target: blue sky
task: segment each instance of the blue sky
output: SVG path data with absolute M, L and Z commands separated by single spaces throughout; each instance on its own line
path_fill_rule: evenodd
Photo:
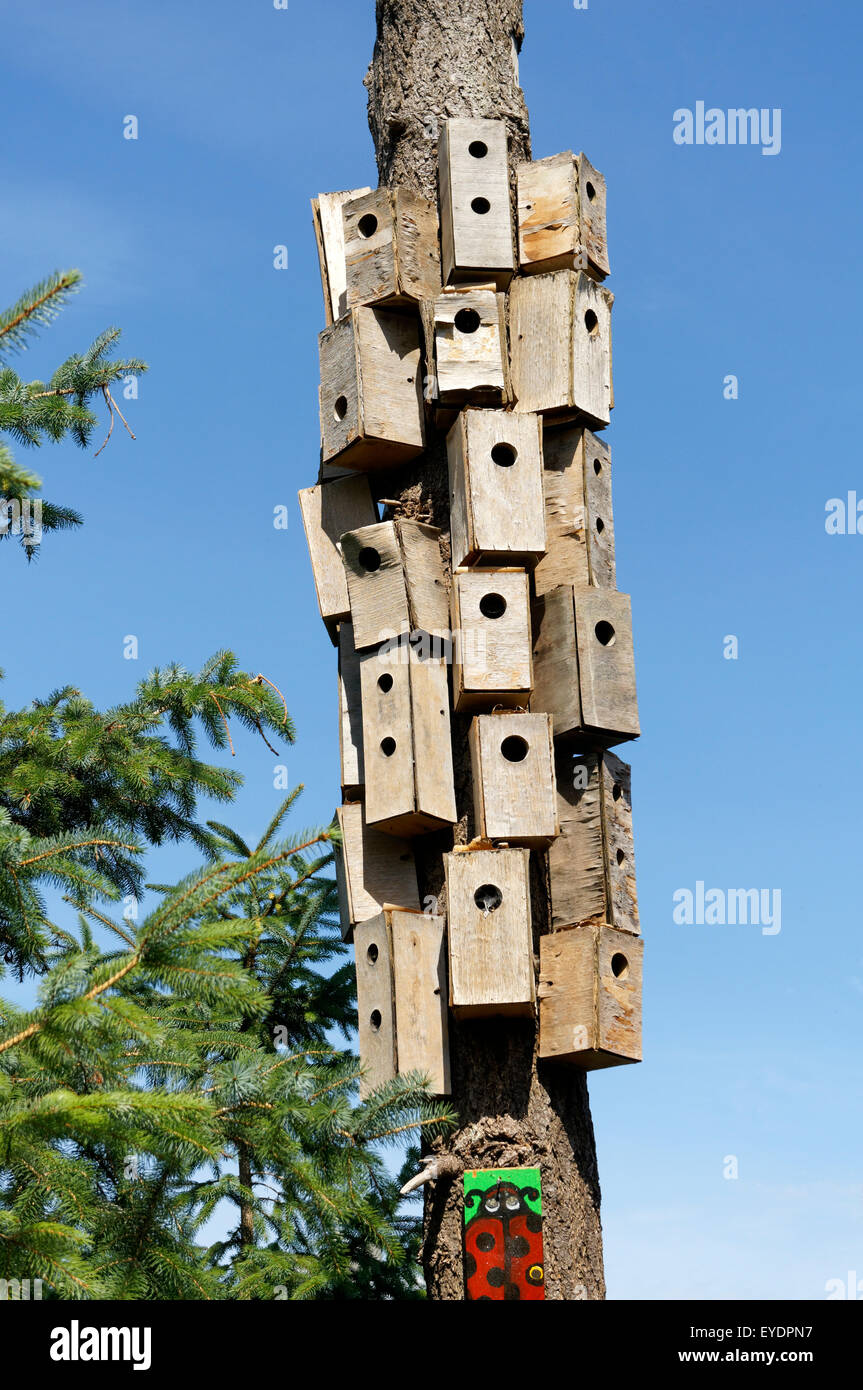
M 618 584 L 632 596 L 643 739 L 631 751 L 640 907 L 646 945 L 645 1064 L 593 1075 L 590 1085 L 602 1183 L 610 1297 L 824 1298 L 826 1282 L 863 1267 L 860 1031 L 863 962 L 858 901 L 861 666 L 858 642 L 863 536 L 826 534 L 826 502 L 863 488 L 859 441 L 859 12 L 835 0 L 644 4 L 629 0 L 526 0 L 521 70 L 537 156 L 582 148 L 608 179 L 616 409 L 606 437 L 613 451 Z M 137 442 L 117 430 L 98 460 L 67 445 L 28 457 L 45 478 L 45 496 L 84 512 L 85 530 L 47 539 L 34 567 L 12 546 L 1 550 L 3 699 L 15 705 L 72 682 L 102 705 L 124 698 L 147 669 L 175 658 L 192 667 L 222 645 L 284 689 L 300 738 L 286 759 L 291 781 L 306 783 L 301 823 L 328 821 L 338 794 L 334 652 L 318 619 L 295 493 L 317 475 L 317 333 L 324 321 L 308 200 L 319 191 L 376 183 L 362 81 L 374 38 L 373 0 L 291 0 L 286 12 L 263 0 L 133 4 L 126 0 L 36 5 L 0 4 L 6 58 L 0 100 L 4 300 L 56 267 L 80 266 L 88 286 L 20 365 L 35 377 L 116 321 L 129 351 L 152 364 L 136 402 L 122 402 Z M 782 109 L 782 152 L 766 158 L 757 147 L 674 144 L 674 111 L 706 106 Z M 781 889 L 781 930 L 673 922 L 673 893 L 701 881 L 709 887 Z M 275 803 L 272 754 L 239 735 L 236 762 L 247 783 L 226 819 L 257 835 Z M 172 849 L 153 856 L 154 879 L 187 870 L 189 855 Z M 125 635 L 139 637 L 140 661 L 123 660 Z M 271 525 L 279 503 L 291 508 L 287 533 Z M 126 115 L 139 117 L 138 141 L 122 138 Z M 289 247 L 288 270 L 272 268 L 277 244 Z M 722 395 L 728 374 L 739 378 L 738 400 Z M 739 639 L 737 660 L 722 656 L 727 635 Z

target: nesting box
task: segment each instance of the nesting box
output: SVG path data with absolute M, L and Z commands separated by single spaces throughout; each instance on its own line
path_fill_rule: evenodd
M 354 935 L 360 1060 L 365 1073 L 360 1083 L 360 1098 L 398 1074 L 417 1071 L 427 1074 L 433 1094 L 450 1094 L 444 918 L 387 907 L 380 915 L 357 926 Z
M 546 535 L 542 472 L 542 422 L 540 416 L 499 411 L 467 409 L 461 413 L 447 436 L 451 522 L 452 561 L 454 568 L 479 561 L 492 564 L 533 567 L 546 551 Z
M 582 418 L 595 428 L 608 425 L 613 404 L 611 345 L 611 308 L 614 296 L 585 273 L 565 270 L 545 275 L 520 276 L 514 281 L 509 299 L 512 387 L 518 411 L 539 411 L 565 419 Z
M 499 289 L 507 288 L 515 268 L 510 199 L 506 124 L 499 120 L 455 118 L 442 122 L 439 143 L 439 167 L 443 279 L 445 284 L 492 278 Z
M 471 723 L 469 739 L 473 781 L 476 834 L 481 837 L 536 848 L 545 848 L 558 833 L 551 718 L 547 714 L 496 713 L 476 716 Z
M 602 923 L 636 934 L 640 931 L 636 887 L 631 798 L 631 769 L 611 752 L 586 755 L 575 760 L 570 752 L 560 749 L 557 756 L 557 788 L 560 835 L 549 848 L 549 867 L 552 928 Z
M 323 463 L 337 460 L 345 467 L 363 470 L 391 467 L 419 454 L 425 446 L 419 320 L 390 310 L 362 306 L 351 311 L 319 335 L 320 383 L 319 397 Z
M 455 1018 L 475 1018 L 496 1015 L 534 1015 L 535 989 L 529 886 L 529 849 L 499 849 L 456 852 L 445 855 L 450 1002 Z
M 494 705 L 526 707 L 532 687 L 532 648 L 530 618 L 529 581 L 525 570 L 513 568 L 456 570 L 453 580 L 453 696 L 455 709 L 459 712 L 490 708 Z
M 466 1301 L 543 1301 L 546 1296 L 542 1228 L 541 1175 L 539 1168 L 498 1169 L 467 1170 L 464 1174 L 464 1263 Z
M 643 941 L 638 937 L 606 925 L 590 925 L 553 933 L 540 939 L 540 982 L 539 987 L 540 1059 L 568 1062 L 588 1070 L 641 1061 L 641 1016 Z
M 546 554 L 534 570 L 535 592 L 540 595 L 567 582 L 579 590 L 592 586 L 616 590 L 615 548 L 611 485 L 611 453 L 604 440 L 581 426 L 566 426 L 545 433 L 543 479 L 547 543 Z
M 352 530 L 342 535 L 341 544 L 356 646 L 359 650 L 388 641 L 401 632 L 449 633 L 449 603 L 437 529 L 418 522 L 398 519 Z
M 336 876 L 338 885 L 342 938 L 349 941 L 356 924 L 378 915 L 385 904 L 393 904 L 412 910 L 420 910 L 419 892 L 413 852 L 408 842 L 380 832 L 366 823 L 362 803 L 343 804 L 336 813 L 343 844 L 335 849 Z
M 347 620 L 339 625 L 338 662 L 340 763 L 342 796 L 346 799 L 357 800 L 361 797 L 364 780 L 359 656 L 356 650 L 353 637 L 353 625 Z
M 562 269 L 582 270 L 601 280 L 609 273 L 606 225 L 606 181 L 583 154 L 568 152 L 517 166 L 518 234 L 519 264 L 523 273 L 546 272 Z
M 343 316 L 347 311 L 346 269 L 342 210 L 344 205 L 351 200 L 372 192 L 368 186 L 357 189 L 331 193 L 322 193 L 312 201 L 312 206 L 327 324 L 331 324 Z
M 336 644 L 338 625 L 351 616 L 346 575 L 341 555 L 340 538 L 344 532 L 376 523 L 378 518 L 367 478 L 354 474 L 299 491 L 298 495 L 312 567 L 319 610 L 332 641 Z
M 433 203 L 408 190 L 377 189 L 345 203 L 343 207 L 344 241 L 348 307 L 377 304 L 407 308 L 415 307 L 419 301 L 433 298 L 441 292 L 441 277 L 437 210 Z
M 456 821 L 447 671 L 445 660 L 418 651 L 408 641 L 366 651 L 360 657 L 366 817 L 368 825 L 398 835 L 414 835 L 438 829 Z
M 433 303 L 433 331 L 435 371 L 432 393 L 437 403 L 444 406 L 456 406 L 466 401 L 491 405 L 505 404 L 510 400 L 509 367 L 506 340 L 505 297 L 489 287 L 475 287 L 470 289 L 447 289 Z
M 575 590 L 571 585 L 562 585 L 537 598 L 533 613 L 534 639 L 534 691 L 530 707 L 553 715 L 555 738 L 573 743 L 584 749 L 606 747 L 638 737 L 640 732 L 636 695 L 630 599 L 628 595 L 600 589 Z

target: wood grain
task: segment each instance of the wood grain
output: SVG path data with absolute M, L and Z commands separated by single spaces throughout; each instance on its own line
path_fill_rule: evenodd
M 526 571 L 512 568 L 481 568 L 455 572 L 453 586 L 453 698 L 457 712 L 487 710 L 495 705 L 526 706 L 532 689 L 532 645 L 530 621 L 529 579 Z
M 367 470 L 390 467 L 422 453 L 425 440 L 419 320 L 387 309 L 359 307 L 319 334 L 320 382 L 319 399 L 323 462 L 337 460 L 345 467 Z
M 444 283 L 490 278 L 502 289 L 507 286 L 515 268 L 509 183 L 506 125 L 502 121 L 460 118 L 442 121 L 439 142 L 439 166 L 443 273 Z
M 536 411 L 563 419 L 581 418 L 595 429 L 608 425 L 613 402 L 611 368 L 611 308 L 614 295 L 583 272 L 563 270 L 545 274 L 518 276 L 513 282 L 509 297 L 509 316 L 512 388 L 518 411 Z
M 540 980 L 539 984 L 540 1058 L 573 1064 L 588 1070 L 641 1061 L 641 1014 L 643 943 L 640 938 L 608 926 L 593 925 L 553 933 L 540 939 Z
M 447 671 L 445 661 L 432 657 L 423 659 L 409 644 L 386 651 L 373 649 L 361 653 L 360 662 L 366 806 L 367 825 L 396 835 L 414 835 L 438 829 L 456 821 Z
M 339 895 L 342 938 L 350 941 L 355 924 L 377 915 L 387 903 L 419 911 L 420 905 L 414 854 L 409 843 L 384 834 L 366 825 L 362 803 L 345 803 L 336 812 L 343 844 L 335 850 L 335 864 Z
M 321 193 L 312 202 L 313 219 L 318 252 L 326 321 L 328 325 L 342 317 L 347 311 L 346 274 L 342 211 L 343 205 L 352 199 L 371 192 L 370 188 L 364 187 L 359 189 L 330 193 Z
M 519 264 L 522 271 L 528 273 L 545 273 L 560 269 L 584 270 L 600 280 L 609 273 L 606 232 L 606 185 L 604 177 L 592 167 L 584 155 L 577 156 L 568 151 L 545 159 L 520 164 L 517 168 Z
M 415 309 L 420 301 L 431 299 L 441 293 L 441 276 L 437 209 L 433 203 L 408 190 L 378 189 L 343 204 L 343 216 L 348 308 L 375 304 Z
M 536 848 L 545 848 L 559 832 L 554 776 L 554 755 L 551 718 L 546 714 L 502 713 L 476 716 L 471 723 L 469 736 L 474 792 L 475 833 L 481 837 Z
M 397 1042 L 395 1001 L 393 987 L 393 949 L 390 926 L 390 914 L 383 912 L 369 920 L 356 925 L 354 932 L 354 945 L 357 997 L 358 1031 L 360 1061 L 363 1072 L 360 1082 L 360 1100 L 364 1099 L 375 1089 L 393 1078 L 397 1071 Z
M 354 644 L 352 624 L 348 621 L 339 624 L 339 649 L 338 672 L 339 702 L 340 764 L 341 789 L 343 800 L 357 800 L 361 796 L 364 782 L 360 679 L 359 658 Z
M 449 634 L 449 602 L 437 529 L 418 522 L 399 520 L 379 523 L 347 532 L 340 538 L 356 646 L 359 650 L 391 640 L 398 633 L 423 632 L 434 634 Z
M 433 308 L 436 400 L 442 406 L 456 406 L 469 400 L 477 404 L 505 405 L 510 398 L 505 299 L 492 288 L 474 288 L 467 289 L 446 289 L 435 299 Z
M 534 689 L 530 709 L 552 714 L 556 739 L 568 741 L 585 750 L 611 746 L 640 736 L 635 679 L 630 602 L 628 595 L 595 588 L 576 590 L 570 585 L 562 585 L 539 596 L 533 608 L 534 658 Z
M 546 550 L 545 508 L 543 499 L 542 424 L 540 416 L 470 408 L 463 410 L 447 436 L 451 521 L 452 563 L 457 567 L 479 561 L 489 564 L 533 567 Z
M 525 849 L 497 849 L 445 855 L 447 915 L 451 1008 L 456 1018 L 479 1018 L 491 1015 L 534 1015 L 535 988 L 528 878 L 529 851 Z M 499 895 L 498 906 L 491 906 Z
M 630 767 L 611 753 L 581 755 L 574 758 L 570 750 L 557 748 L 556 771 L 560 836 L 549 849 L 549 875 L 553 928 L 605 923 L 637 935 L 640 929 L 636 887 L 632 820 Z
M 451 1088 L 448 1031 L 448 996 L 445 922 L 442 916 L 393 910 L 390 915 L 393 956 L 393 975 L 396 1010 L 397 1063 L 399 1073 L 418 1071 L 428 1076 L 432 1092 L 437 1095 L 449 1095 Z
M 547 550 L 534 571 L 535 591 L 538 596 L 567 582 L 578 590 L 593 586 L 614 590 L 616 586 L 614 527 L 611 494 L 611 457 L 609 448 L 601 438 L 581 426 L 566 426 L 545 432 L 543 451 L 543 486 L 546 522 Z
M 366 478 L 355 474 L 301 490 L 298 496 L 311 563 L 320 614 L 334 645 L 338 639 L 338 625 L 350 616 L 350 608 L 346 577 L 340 549 L 340 538 L 345 531 L 377 523 L 377 510 Z

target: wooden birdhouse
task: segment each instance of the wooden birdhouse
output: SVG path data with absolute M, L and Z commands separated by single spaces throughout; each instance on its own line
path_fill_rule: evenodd
M 409 910 L 420 910 L 420 905 L 414 854 L 408 842 L 383 833 L 366 824 L 362 803 L 343 804 L 336 812 L 343 843 L 335 849 L 335 864 L 339 895 L 341 927 L 343 940 L 350 940 L 356 924 L 380 914 L 384 904 L 395 904 Z
M 512 387 L 518 411 L 536 411 L 567 419 L 582 418 L 595 428 L 608 425 L 613 402 L 611 346 L 611 308 L 614 296 L 585 273 L 565 270 L 543 275 L 520 276 L 513 282 L 509 303 Z
M 506 124 L 500 120 L 454 118 L 442 122 L 439 143 L 439 166 L 443 276 L 445 284 L 486 279 L 493 279 L 498 288 L 505 289 L 514 273 L 515 265 L 511 215 Z
M 547 552 L 534 571 L 535 592 L 538 596 L 567 582 L 579 590 L 592 586 L 616 590 L 615 552 L 611 484 L 611 457 L 609 448 L 600 437 L 579 425 L 545 432 L 543 480 L 547 542 Z
M 473 781 L 476 836 L 536 848 L 546 848 L 558 833 L 557 809 L 554 778 L 554 756 L 551 720 L 547 714 L 497 713 L 476 716 L 471 723 L 469 738 Z
M 338 460 L 342 466 L 362 470 L 389 468 L 415 456 L 423 450 L 425 437 L 419 320 L 399 312 L 369 307 L 355 308 L 319 335 L 320 373 L 320 415 L 323 462 Z
M 556 769 L 560 835 L 549 848 L 550 890 L 553 928 L 603 923 L 637 935 L 640 929 L 635 874 L 631 797 L 631 774 L 629 766 L 609 752 L 573 757 L 572 753 L 559 748 Z
M 460 712 L 490 708 L 495 705 L 527 707 L 532 685 L 532 647 L 530 617 L 529 580 L 525 570 L 513 568 L 456 570 L 453 582 L 453 696 L 455 710 Z
M 602 280 L 609 272 L 606 226 L 606 183 L 604 178 L 589 162 L 583 153 L 577 156 L 568 152 L 517 166 L 519 266 L 523 273 L 549 272 L 561 269 L 582 270 Z
M 540 939 L 540 981 L 539 985 L 540 1059 L 571 1063 L 588 1070 L 642 1061 L 641 1018 L 643 939 L 606 925 L 596 924 L 552 933 Z
M 447 667 L 442 657 L 424 654 L 405 641 L 362 652 L 360 662 L 366 824 L 392 834 L 414 836 L 456 822 Z
M 534 645 L 534 691 L 530 708 L 553 715 L 555 738 L 585 749 L 607 747 L 639 736 L 630 600 L 628 595 L 601 589 L 575 590 L 572 585 L 562 585 L 537 598 L 533 613 Z
M 354 936 L 360 1061 L 364 1071 L 360 1086 L 361 1099 L 396 1075 L 418 1070 L 428 1076 L 433 1094 L 449 1095 L 450 1087 L 444 918 L 387 907 L 380 915 L 356 926 Z
M 435 298 L 441 291 L 441 277 L 437 210 L 433 203 L 408 190 L 377 189 L 345 203 L 343 207 L 344 240 L 348 307 L 380 305 L 416 308 L 419 301 Z
M 433 303 L 434 377 L 431 394 L 436 403 L 443 406 L 457 406 L 469 401 L 475 404 L 502 405 L 510 401 L 509 365 L 506 338 L 505 297 L 490 287 L 472 287 L 468 289 L 446 289 Z M 425 305 L 424 315 L 427 319 L 429 304 Z
M 346 575 L 341 554 L 340 538 L 344 532 L 376 523 L 378 518 L 367 478 L 354 474 L 301 490 L 298 495 L 312 567 L 319 610 L 333 644 L 338 642 L 338 625 L 351 616 Z
M 370 188 L 364 187 L 353 190 L 331 193 L 322 193 L 312 201 L 312 206 L 327 324 L 331 324 L 345 315 L 348 307 L 347 300 L 345 253 L 342 209 L 347 202 L 371 192 Z
M 535 987 L 529 885 L 529 849 L 499 849 L 456 852 L 445 855 L 450 994 L 451 1009 L 456 1018 L 475 1018 L 497 1015 L 534 1015 Z
M 541 1176 L 540 1168 L 466 1170 L 463 1178 L 465 1295 L 467 1301 L 543 1301 L 545 1297 L 545 1276 L 542 1227 Z
M 355 648 L 352 623 L 347 621 L 339 625 L 338 679 L 339 693 L 339 725 L 341 785 L 343 799 L 357 800 L 361 797 L 364 779 L 359 656 Z
M 439 530 L 422 523 L 398 519 L 352 530 L 342 535 L 341 544 L 357 650 L 385 643 L 401 632 L 420 632 L 449 635 L 449 603 L 439 543 Z
M 542 423 L 540 416 L 488 410 L 464 409 L 447 435 L 451 521 L 452 564 L 457 567 L 476 562 L 533 567 L 546 551 L 545 509 L 543 500 Z

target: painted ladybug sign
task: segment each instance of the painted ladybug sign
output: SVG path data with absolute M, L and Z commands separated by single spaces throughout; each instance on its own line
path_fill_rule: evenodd
M 477 1170 L 464 1173 L 465 1281 L 467 1300 L 544 1300 L 544 1278 L 540 1173 L 538 1168 Z

